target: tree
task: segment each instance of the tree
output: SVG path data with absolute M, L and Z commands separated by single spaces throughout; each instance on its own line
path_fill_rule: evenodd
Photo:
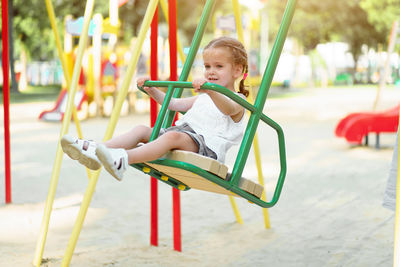
M 343 0 L 331 1 L 309 0 L 298 1 L 296 10 L 289 34 L 289 36 L 293 37 L 299 41 L 304 48 L 305 52 L 308 53 L 314 49 L 318 44 L 333 41 L 339 41 L 348 43 L 350 52 L 351 52 L 356 63 L 361 53 L 361 48 L 364 44 L 370 47 L 377 47 L 378 43 L 385 42 L 385 33 L 378 31 L 374 24 L 370 22 L 365 9 L 361 8 L 359 0 Z M 270 4 L 274 11 L 272 11 L 274 24 L 279 21 L 285 4 L 275 0 L 271 0 Z M 272 33 L 276 35 L 277 25 Z M 366 1 L 374 1 L 372 0 L 363 0 Z
M 368 21 L 375 26 L 376 29 L 387 36 L 391 28 L 393 21 L 400 18 L 400 2 L 397 0 L 361 0 L 360 5 L 368 14 Z
M 14 46 L 17 55 L 21 49 L 25 48 L 29 56 L 36 60 L 43 60 L 47 58 L 54 58 L 53 47 L 55 46 L 48 45 L 54 43 L 49 26 L 47 14 L 43 0 L 32 0 L 28 6 L 24 0 L 14 0 L 13 19 L 14 17 L 13 26 L 13 32 L 15 37 Z
M 54 35 L 50 26 L 49 18 L 48 18 L 46 6 L 43 0 L 30 0 L 28 5 L 25 0 L 13 0 L 13 31 L 15 38 L 14 45 L 17 55 L 23 46 L 28 53 L 29 57 L 34 60 L 50 60 L 58 57 L 55 47 Z M 57 18 L 60 35 L 64 32 L 62 31 L 64 17 L 68 14 L 70 14 L 77 18 L 84 15 L 85 1 L 73 0 L 69 0 L 67 1 L 55 1 L 54 6 L 55 14 Z M 93 13 L 104 13 L 108 12 L 108 0 L 98 0 Z
M 331 40 L 330 32 L 332 31 L 331 15 L 328 11 L 329 7 L 331 1 L 307 0 L 298 1 L 292 23 L 291 24 L 288 35 L 298 40 L 301 44 L 307 53 L 315 48 L 319 43 L 323 43 Z M 286 3 L 286 1 L 270 0 L 268 5 L 271 23 L 270 24 L 270 40 L 274 40 L 277 33 L 278 29 Z
M 195 31 L 201 16 L 205 2 L 204 0 L 194 0 L 190 1 L 184 0 L 177 0 L 177 17 L 178 29 L 182 34 L 182 39 L 188 41 L 184 44 L 189 45 Z M 148 0 L 138 0 L 129 2 L 120 8 L 120 19 L 122 22 L 122 31 L 124 34 L 123 39 L 129 41 L 132 36 L 136 36 L 138 32 L 148 4 Z M 216 9 L 219 9 L 225 3 L 230 1 L 216 1 Z M 160 24 L 167 23 L 160 9 Z M 210 21 L 207 26 L 208 31 L 212 31 L 212 22 Z
M 12 82 L 11 83 L 11 91 L 14 92 L 18 92 L 18 86 L 15 71 L 15 63 L 14 50 L 14 46 L 10 44 L 9 48 L 9 52 L 10 68 Z M 12 0 L 8 0 L 8 13 L 9 27 L 8 31 L 9 39 L 9 43 L 13 44 L 14 35 L 12 30 L 13 20 L 13 2 Z
M 358 58 L 361 54 L 361 49 L 363 45 L 377 49 L 378 44 L 386 43 L 386 33 L 378 31 L 374 24 L 368 21 L 367 13 L 361 7 L 358 0 L 354 0 L 352 1 L 345 1 L 345 9 L 342 13 L 335 16 L 335 25 L 337 25 L 336 30 L 332 32 L 336 35 L 338 35 L 340 41 L 348 43 L 355 62 L 353 73 L 354 74 L 357 67 Z

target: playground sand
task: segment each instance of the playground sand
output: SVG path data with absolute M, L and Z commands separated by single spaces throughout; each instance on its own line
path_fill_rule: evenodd
M 121 183 L 102 170 L 70 266 L 311 266 L 391 266 L 393 257 L 394 213 L 381 206 L 395 139 L 395 134 L 381 134 L 381 150 L 374 149 L 375 137 L 370 137 L 370 147 L 351 146 L 333 135 L 337 121 L 349 112 L 371 110 L 376 88 L 364 89 L 351 88 L 313 89 L 292 97 L 267 100 L 265 112 L 282 126 L 286 139 L 288 173 L 280 200 L 276 206 L 268 210 L 271 228 L 265 230 L 262 209 L 241 199 L 236 199 L 244 225 L 237 224 L 228 197 L 194 190 L 181 193 L 182 209 L 182 253 L 173 250 L 171 188 L 159 183 L 159 247 L 149 246 L 149 225 L 150 183 L 148 177 L 130 167 Z M 4 205 L 4 181 L 0 182 L 0 266 L 30 266 L 33 259 L 51 176 L 61 124 L 40 122 L 36 118 L 43 109 L 51 108 L 52 103 L 17 104 L 11 105 L 11 140 L 13 204 Z M 85 168 L 64 156 L 43 257 L 43 266 L 60 266 L 88 181 Z M 271 189 L 279 172 L 276 133 L 263 125 L 258 132 L 268 197 L 272 195 Z M 84 136 L 101 141 L 108 123 L 108 118 L 97 118 L 81 122 Z M 136 124 L 149 123 L 148 114 L 123 116 L 117 125 L 116 133 L 121 133 Z M 383 110 L 395 106 L 400 96 L 399 90 L 385 89 L 378 109 Z M 253 153 L 251 155 L 243 175 L 256 181 L 257 174 Z M 228 162 L 232 167 L 235 151 L 231 152 Z M 69 133 L 77 133 L 72 123 Z M 1 156 L 5 146 L 1 141 Z M 4 178 L 4 163 L 0 169 Z

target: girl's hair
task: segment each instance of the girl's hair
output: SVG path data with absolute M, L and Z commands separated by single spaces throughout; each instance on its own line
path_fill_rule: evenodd
M 232 59 L 234 64 L 240 65 L 243 66 L 243 73 L 246 74 L 248 73 L 248 60 L 247 53 L 242 43 L 237 40 L 233 38 L 227 37 L 220 37 L 218 38 L 213 40 L 205 46 L 204 50 L 211 48 L 225 48 L 229 49 L 232 55 Z M 240 82 L 239 89 L 239 93 L 241 93 L 247 97 L 249 95 L 249 91 L 245 89 L 244 80 L 243 78 Z

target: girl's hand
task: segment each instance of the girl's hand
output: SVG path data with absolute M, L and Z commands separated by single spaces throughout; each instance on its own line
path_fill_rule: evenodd
M 200 87 L 205 83 L 208 81 L 204 78 L 197 78 L 195 79 L 194 79 L 192 83 L 194 91 L 197 92 L 201 91 L 200 90 Z
M 144 82 L 151 79 L 149 78 L 151 77 L 146 76 L 144 77 L 139 77 L 137 80 L 137 85 L 138 87 L 142 87 L 144 86 Z
M 165 93 L 164 93 L 157 88 L 155 87 L 144 86 L 144 83 L 149 80 L 150 80 L 150 78 L 149 76 L 145 76 L 143 77 L 138 77 L 136 82 L 138 87 L 145 92 L 158 103 L 161 104 L 162 104 L 165 97 Z
M 144 86 L 145 81 L 151 80 L 150 79 L 150 77 L 146 76 L 144 77 L 139 77 L 137 80 L 137 86 L 143 88 L 143 90 L 149 94 L 150 95 L 152 94 L 154 87 L 150 87 Z

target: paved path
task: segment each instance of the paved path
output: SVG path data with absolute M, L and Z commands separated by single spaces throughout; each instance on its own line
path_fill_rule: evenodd
M 149 247 L 149 178 L 131 168 L 122 182 L 118 182 L 106 173 L 102 172 L 70 266 L 308 266 L 392 266 L 394 213 L 381 207 L 382 198 L 390 163 L 394 141 L 394 134 L 386 134 L 381 137 L 382 149 L 373 149 L 373 137 L 371 147 L 350 147 L 344 140 L 335 138 L 333 131 L 339 119 L 350 112 L 370 109 L 375 96 L 375 88 L 365 89 L 340 88 L 336 89 L 314 89 L 293 97 L 267 100 L 266 111 L 269 116 L 280 124 L 285 131 L 288 163 L 288 176 L 278 205 L 270 210 L 272 229 L 264 230 L 261 209 L 243 200 L 237 200 L 245 225 L 236 224 L 227 197 L 193 190 L 182 193 L 183 254 L 172 251 L 171 189 L 164 185 L 160 185 L 160 248 Z M 40 122 L 36 119 L 41 110 L 51 107 L 50 103 L 16 104 L 11 106 L 12 170 L 13 204 L 0 206 L 0 266 L 28 266 L 32 261 L 53 166 L 56 146 L 61 124 Z M 86 171 L 82 166 L 65 157 L 62 164 L 61 173 L 44 255 L 47 260 L 46 266 L 59 266 L 65 250 L 87 184 Z M 258 131 L 267 186 L 271 188 L 279 170 L 277 157 L 276 134 L 268 128 L 261 126 Z M 82 122 L 84 135 L 98 141 L 103 138 L 108 121 L 105 117 Z M 148 123 L 147 115 L 131 115 L 120 119 L 115 132 L 121 133 L 136 124 Z M 400 94 L 398 90 L 388 89 L 383 92 L 379 109 L 389 108 L 397 104 Z M 250 156 L 244 175 L 256 180 L 255 160 Z M 4 201 L 4 183 L 0 181 L 0 201 Z M 232 164 L 234 157 L 232 152 L 227 163 Z M 2 164 L 0 172 L 4 178 L 4 168 Z M 75 133 L 73 125 L 70 133 Z

